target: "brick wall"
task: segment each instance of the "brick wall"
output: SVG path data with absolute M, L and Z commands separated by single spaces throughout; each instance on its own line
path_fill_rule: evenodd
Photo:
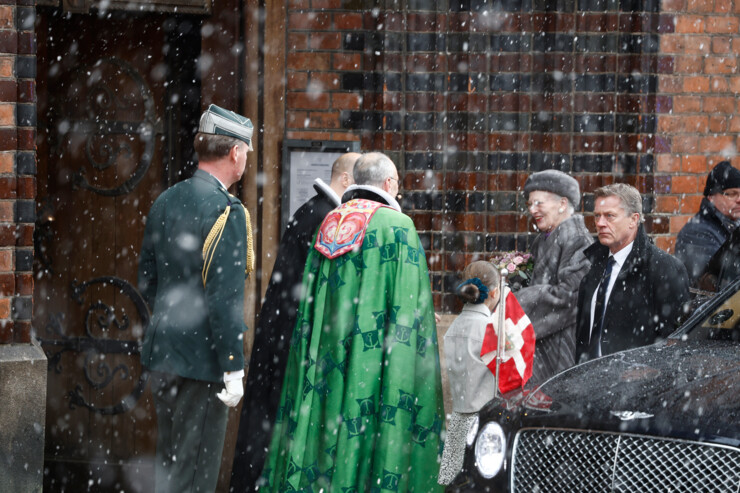
M 738 120 L 732 114 L 737 108 L 733 91 L 739 89 L 734 54 L 740 45 L 729 33 L 737 33 L 740 8 L 725 0 L 515 0 L 408 0 L 404 3 L 361 0 L 288 0 L 286 138 L 359 139 L 363 150 L 384 150 L 402 168 L 405 210 L 414 220 L 427 250 L 437 308 L 443 310 L 459 308 L 449 293 L 459 271 L 473 259 L 490 257 L 493 252 L 527 248 L 535 233 L 525 214 L 522 187 L 529 173 L 553 167 L 573 174 L 582 186 L 587 224 L 593 231 L 591 192 L 599 186 L 620 180 L 634 185 L 643 193 L 647 230 L 661 247 L 670 250 L 678 229 L 698 208 L 705 172 L 724 153 L 734 155 Z
M 676 233 L 698 209 L 708 170 L 721 160 L 730 159 L 736 167 L 740 167 L 737 151 L 740 120 L 736 114 L 740 106 L 740 76 L 738 72 L 738 55 L 740 51 L 740 41 L 737 37 L 740 26 L 740 2 L 729 0 L 663 0 L 663 10 L 675 18 L 675 31 L 661 36 L 660 53 L 671 59 L 672 71 L 659 77 L 659 90 L 670 103 L 666 112 L 659 115 L 657 132 L 665 144 L 656 155 L 656 172 L 664 178 L 660 196 L 656 199 L 656 212 L 668 215 L 670 236 L 659 239 L 658 244 L 667 249 L 671 247 Z
M 36 49 L 33 29 L 35 12 L 33 0 L 0 0 L 0 343 L 30 343 L 33 282 L 33 235 L 35 216 L 35 197 L 36 193 L 35 172 L 36 168 L 35 147 L 36 108 L 35 103 Z

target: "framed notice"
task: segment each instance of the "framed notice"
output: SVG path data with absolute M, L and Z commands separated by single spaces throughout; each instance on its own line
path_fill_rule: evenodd
M 333 141 L 285 140 L 283 146 L 283 165 L 281 182 L 282 190 L 282 207 L 281 222 L 283 231 L 289 219 L 297 209 L 316 194 L 313 184 L 316 178 L 321 178 L 328 186 L 330 182 L 332 165 L 337 158 L 347 152 L 359 152 L 360 147 L 359 142 Z

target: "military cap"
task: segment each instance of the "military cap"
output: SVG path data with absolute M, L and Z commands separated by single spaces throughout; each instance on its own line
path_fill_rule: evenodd
M 253 133 L 253 125 L 250 119 L 220 107 L 212 103 L 205 112 L 201 115 L 199 126 L 199 132 L 207 134 L 222 135 L 232 137 L 240 140 L 246 143 L 251 148 L 251 141 Z

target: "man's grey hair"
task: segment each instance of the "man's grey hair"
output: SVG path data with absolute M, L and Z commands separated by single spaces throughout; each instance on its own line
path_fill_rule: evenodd
M 628 216 L 636 212 L 640 217 L 640 222 L 644 221 L 642 213 L 642 201 L 640 193 L 636 188 L 630 185 L 622 183 L 615 183 L 613 184 L 604 186 L 599 188 L 594 191 L 594 199 L 602 198 L 611 196 L 615 196 L 619 198 L 623 208 Z
M 198 155 L 199 161 L 213 161 L 228 156 L 230 151 L 235 145 L 242 146 L 248 145 L 240 140 L 230 136 L 210 134 L 198 132 L 194 139 L 194 149 Z
M 396 166 L 389 157 L 382 153 L 378 152 L 371 152 L 362 155 L 356 162 L 354 167 L 353 174 L 354 180 L 357 185 L 368 185 L 381 188 L 387 178 L 395 178 Z

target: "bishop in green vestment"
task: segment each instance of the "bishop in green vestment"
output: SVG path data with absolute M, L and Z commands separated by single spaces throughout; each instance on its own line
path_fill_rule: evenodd
M 317 233 L 304 271 L 303 295 L 294 329 L 278 415 L 259 491 L 282 492 L 428 492 L 442 491 L 437 482 L 444 420 L 438 347 L 430 283 L 424 251 L 411 219 L 402 213 L 394 197 L 398 191 L 398 172 L 390 159 L 381 153 L 364 154 L 356 163 L 354 174 L 356 183 L 344 195 L 342 205 L 328 214 Z

